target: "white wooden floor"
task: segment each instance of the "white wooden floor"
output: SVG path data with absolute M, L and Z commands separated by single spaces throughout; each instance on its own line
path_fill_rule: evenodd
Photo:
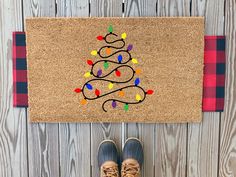
M 235 61 L 236 57 L 236 0 L 111 0 L 0 0 L 0 117 L 0 177 L 95 177 L 99 176 L 96 158 L 98 144 L 105 138 L 114 139 L 120 148 L 127 137 L 134 136 L 139 138 L 144 142 L 145 160 L 142 177 L 236 177 L 236 103 L 235 99 L 236 91 Z M 107 123 L 101 124 L 28 124 L 26 109 L 16 109 L 12 107 L 12 39 L 11 35 L 13 30 L 24 30 L 24 18 L 36 16 L 68 17 L 75 16 L 118 16 L 122 17 L 137 16 L 205 16 L 206 24 L 205 29 L 205 35 L 227 35 L 227 80 L 225 113 L 204 113 L 204 119 L 202 124 L 112 124 Z

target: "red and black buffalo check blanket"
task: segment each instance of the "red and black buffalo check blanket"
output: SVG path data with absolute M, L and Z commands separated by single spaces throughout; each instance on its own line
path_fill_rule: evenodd
M 224 108 L 224 101 L 225 79 L 225 36 L 205 36 L 204 66 L 203 90 L 202 109 L 203 112 L 222 112 Z M 27 79 L 27 72 L 26 55 L 26 51 L 25 32 L 13 32 L 13 87 L 14 85 L 13 92 L 13 107 L 28 107 L 28 102 Z
M 28 105 L 28 98 L 27 79 L 27 73 L 26 54 L 26 50 L 25 33 L 23 32 L 13 32 L 13 106 L 16 107 L 27 107 Z
M 224 108 L 224 102 L 225 80 L 225 36 L 205 36 L 205 40 L 204 61 L 204 81 L 203 98 L 202 107 L 203 111 L 207 112 L 210 111 L 222 112 Z

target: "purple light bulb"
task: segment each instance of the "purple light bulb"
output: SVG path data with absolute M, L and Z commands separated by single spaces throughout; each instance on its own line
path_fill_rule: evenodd
M 99 78 L 102 74 L 102 70 L 100 68 L 97 73 L 97 75 Z
M 128 51 L 132 50 L 133 46 L 132 44 L 129 44 L 127 48 Z
M 116 101 L 112 101 L 112 107 L 115 108 L 116 108 L 117 105 Z

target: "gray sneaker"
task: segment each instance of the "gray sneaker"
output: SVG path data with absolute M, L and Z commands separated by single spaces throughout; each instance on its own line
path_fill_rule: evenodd
M 141 142 L 136 138 L 130 138 L 128 139 L 127 139 L 123 149 L 122 155 L 123 163 L 122 161 L 121 172 L 121 176 L 124 177 L 131 177 L 129 176 L 135 177 L 139 177 L 140 175 L 140 170 L 143 163 L 144 156 L 143 152 L 143 148 Z
M 105 140 L 99 145 L 98 156 L 98 163 L 100 170 L 100 177 L 119 177 L 118 162 L 118 151 L 116 146 L 114 142 L 110 140 Z

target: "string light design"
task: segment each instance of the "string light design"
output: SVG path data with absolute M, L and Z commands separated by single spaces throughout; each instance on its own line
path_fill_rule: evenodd
M 73 91 L 77 93 L 82 93 L 83 99 L 79 102 L 83 105 L 87 104 L 87 100 L 95 100 L 118 92 L 118 96 L 121 99 L 108 99 L 102 103 L 102 109 L 106 112 L 105 106 L 107 103 L 111 103 L 111 107 L 114 109 L 118 107 L 119 104 L 123 104 L 123 109 L 128 112 L 129 108 L 129 105 L 132 105 L 141 103 L 145 100 L 147 95 L 151 95 L 155 92 L 153 90 L 149 90 L 145 91 L 140 85 L 141 81 L 139 77 L 135 77 L 141 74 L 141 69 L 137 68 L 135 71 L 129 64 L 130 62 L 134 64 L 138 64 L 138 60 L 132 57 L 130 52 L 133 48 L 133 44 L 129 44 L 126 49 L 125 47 L 126 45 L 125 40 L 127 37 L 127 33 L 122 33 L 119 39 L 117 33 L 113 33 L 113 28 L 111 24 L 108 28 L 108 33 L 104 36 L 100 35 L 96 37 L 98 41 L 104 41 L 108 45 L 103 46 L 98 50 L 92 50 L 91 53 L 92 56 L 98 56 L 102 59 L 94 61 L 91 59 L 87 59 L 87 64 L 91 67 L 89 72 L 88 70 L 84 75 L 85 78 L 94 77 L 89 80 L 84 84 L 82 88 L 77 88 Z M 143 92 L 142 96 L 137 92 L 135 96 L 134 101 L 124 101 L 125 95 L 125 90 L 129 88 L 137 88 Z M 122 75 L 121 69 L 131 70 L 131 76 L 125 80 L 121 81 L 116 81 L 109 79 L 105 79 L 109 76 L 115 72 L 115 77 L 121 77 Z M 100 81 L 107 82 L 109 91 L 108 93 L 102 93 L 98 88 L 94 88 L 91 83 L 96 81 Z M 113 69 L 109 72 L 103 75 L 103 70 L 108 70 L 110 64 L 114 64 L 119 65 Z M 133 80 L 133 84 L 119 88 L 114 87 L 114 85 L 124 84 L 128 83 Z M 94 96 L 90 97 L 85 94 L 85 89 L 87 89 L 94 92 Z M 94 67 L 101 63 L 103 64 L 103 68 L 99 68 L 95 73 Z M 117 60 L 115 61 L 108 59 L 115 55 L 117 55 Z M 121 53 L 126 53 L 129 59 L 125 59 Z M 118 43 L 118 42 L 122 44 L 119 46 L 114 46 L 111 44 Z M 116 40 L 109 40 L 110 36 L 117 38 Z M 105 50 L 105 55 L 103 54 L 102 50 Z

